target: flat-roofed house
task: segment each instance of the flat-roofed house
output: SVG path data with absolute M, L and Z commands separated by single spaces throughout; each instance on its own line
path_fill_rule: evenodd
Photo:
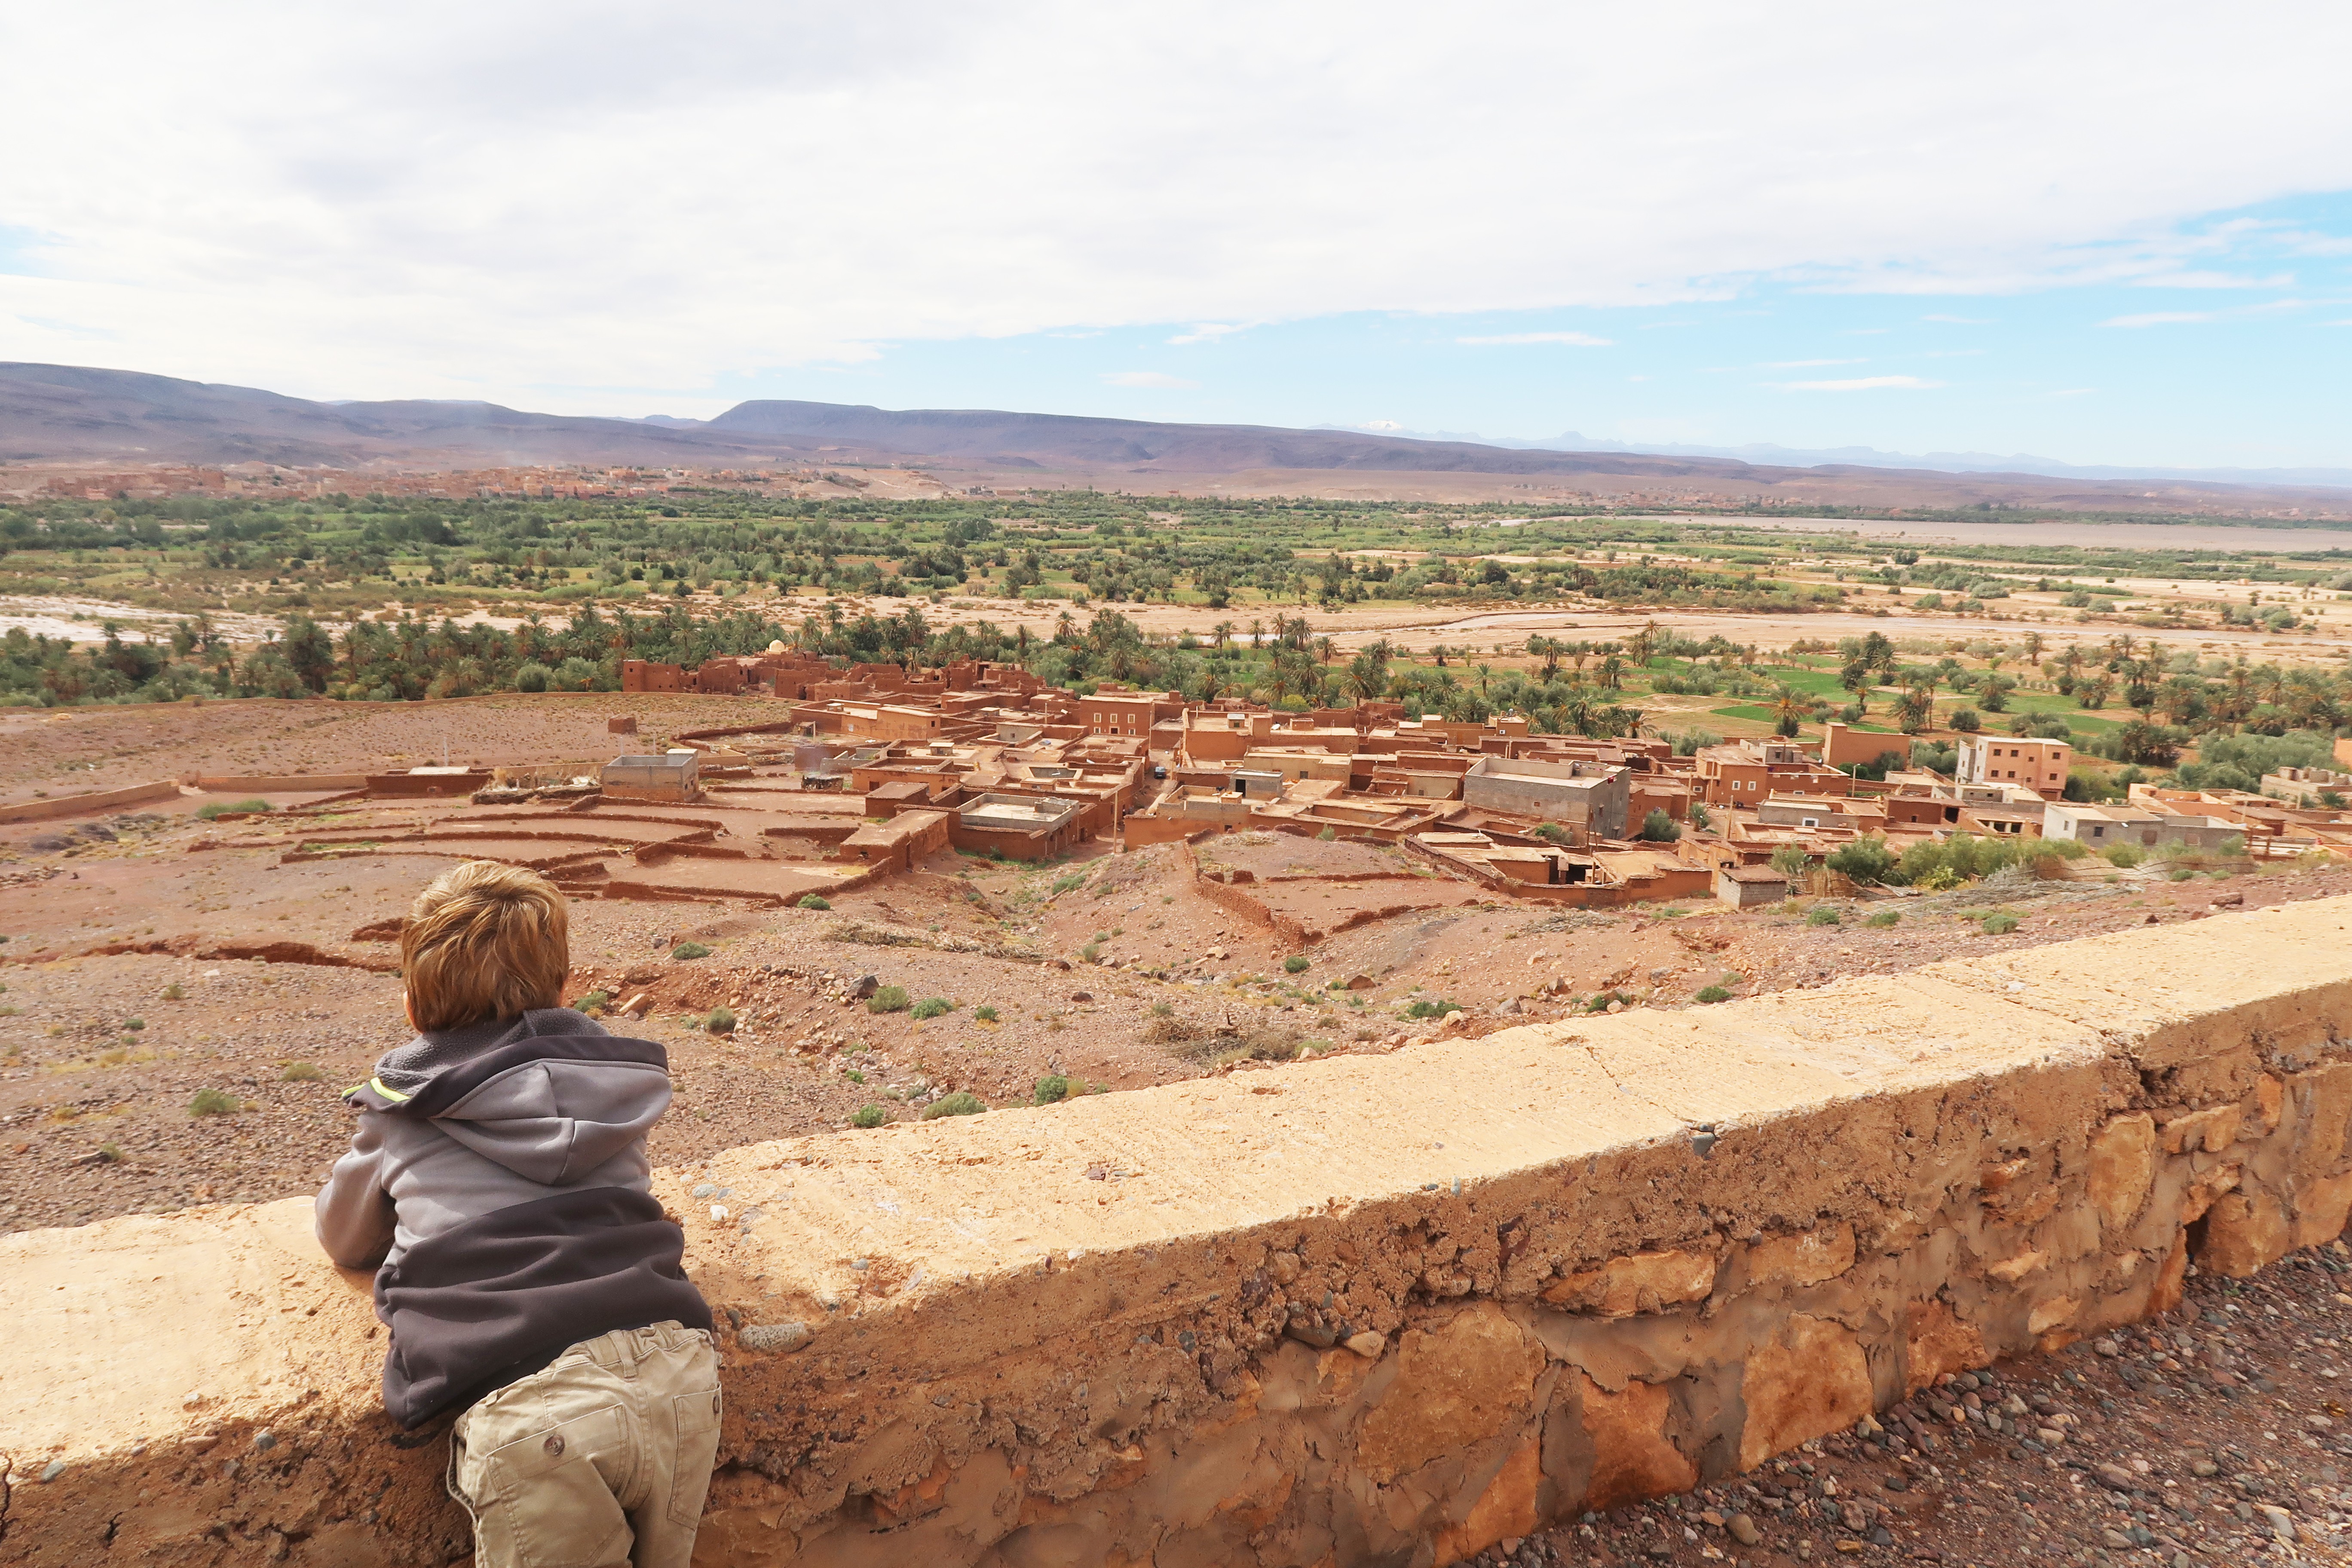
M 1462 800 L 1468 805 L 1543 818 L 1580 826 L 1586 837 L 1622 838 L 1625 835 L 1630 790 L 1626 769 L 1585 762 L 1559 763 L 1484 755 L 1463 774 Z

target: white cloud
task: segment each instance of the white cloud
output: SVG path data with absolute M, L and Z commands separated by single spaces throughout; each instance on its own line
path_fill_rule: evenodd
M 2177 311 L 2157 311 L 2117 316 L 2100 322 L 2101 327 L 2134 329 L 2162 325 L 2194 323 L 2210 321 L 2215 318 L 2211 312 Z
M 1180 8 L 717 0 L 680 11 L 591 0 L 310 8 L 225 0 L 209 6 L 19 5 L 0 12 L 0 55 L 22 60 L 104 60 L 104 70 L 16 72 L 0 113 L 0 198 L 20 270 L 0 277 L 0 356 L 98 362 L 331 396 L 449 395 L 604 411 L 614 387 L 703 392 L 722 374 L 871 357 L 874 344 L 1180 322 L 1282 321 L 1364 310 L 1447 315 L 1725 299 L 1758 277 L 1841 289 L 2002 291 L 2070 280 L 2254 277 L 2231 247 L 2321 243 L 2250 226 L 2182 234 L 2190 216 L 2352 184 L 2352 100 L 2336 78 L 2352 46 L 2352 8 L 2289 1 L 2257 29 L 2214 9 L 1998 8 L 1957 29 L 1938 7 L 1433 7 L 1375 3 L 1369 15 L 1218 0 Z M 1676 60 L 1674 133 L 1658 135 L 1654 83 L 1619 61 Z M 2163 101 L 2220 104 L 2214 115 L 2149 115 Z M 1508 221 L 1431 224 L 1435 207 Z
M 1867 360 L 1861 358 L 1817 358 L 1778 362 L 1768 362 L 1759 368 L 1805 368 L 1863 363 Z
M 1471 345 L 1508 345 L 1554 344 L 1591 347 L 1612 346 L 1612 341 L 1591 334 L 1573 331 L 1552 331 L 1476 336 L 1461 336 L 1454 339 L 1457 343 Z
M 1884 375 L 1840 380 L 1824 380 L 1774 384 L 1783 391 L 1853 392 L 1886 389 L 1919 390 L 1941 387 L 1945 383 L 1906 375 Z
M 1205 342 L 1214 342 L 1227 336 L 1249 330 L 1247 324 L 1200 323 L 1186 332 L 1172 336 L 1166 340 L 1171 345 L 1185 345 Z
M 1130 388 L 1175 389 L 1197 389 L 1201 383 L 1158 372 L 1145 371 L 1104 373 L 1099 378 L 1105 384 Z

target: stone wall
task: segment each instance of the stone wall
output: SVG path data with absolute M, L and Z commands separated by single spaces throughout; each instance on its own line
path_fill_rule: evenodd
M 726 1322 L 726 1443 L 697 1562 L 708 1564 L 1436 1564 L 1550 1520 L 1719 1477 L 1856 1420 L 1940 1373 L 2081 1335 L 2163 1307 L 2190 1266 L 2238 1275 L 2340 1232 L 2352 1200 L 2352 900 L 2331 900 L 2001 954 L 1689 1012 L 1636 1012 L 989 1115 L 741 1148 L 660 1183 L 689 1232 L 688 1264 Z M 439 1433 L 397 1434 L 373 1405 L 378 1339 L 362 1276 L 339 1275 L 312 1250 L 303 1201 L 128 1219 L 0 1239 L 0 1441 L 14 1475 L 0 1560 L 34 1563 L 444 1563 L 464 1552 L 463 1517 L 438 1494 Z

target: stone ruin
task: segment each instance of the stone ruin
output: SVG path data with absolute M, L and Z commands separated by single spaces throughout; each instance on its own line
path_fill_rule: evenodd
M 2189 1266 L 2238 1277 L 2342 1231 L 2352 1197 L 2352 898 L 2045 946 L 1688 1012 L 1636 1012 L 981 1116 L 749 1146 L 656 1180 L 689 1234 L 688 1266 L 720 1316 L 727 1396 L 724 1447 L 696 1561 L 714 1565 L 1444 1564 L 1548 1522 L 1729 1474 L 1855 1422 L 1940 1375 L 2144 1317 L 2177 1301 Z M 12 1471 L 0 1561 L 34 1563 L 445 1563 L 468 1551 L 464 1516 L 441 1492 L 442 1426 L 401 1434 L 377 1407 L 381 1342 L 363 1276 L 339 1274 L 315 1250 L 304 1200 L 139 1216 L 0 1238 L 0 1444 Z

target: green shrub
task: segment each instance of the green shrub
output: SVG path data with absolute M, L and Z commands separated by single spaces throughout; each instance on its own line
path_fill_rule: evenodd
M 983 1005 L 974 1009 L 973 1016 L 976 1021 L 993 1024 L 999 1021 L 999 1013 L 992 1005 Z
M 1696 1000 L 1702 1004 L 1717 1004 L 1731 999 L 1732 993 L 1721 985 L 1711 984 L 1696 993 Z
M 515 677 L 515 689 L 520 692 L 531 693 L 542 693 L 546 691 L 552 673 L 545 664 L 535 661 L 527 661 L 517 669 Z
M 926 1020 L 946 1015 L 953 1010 L 953 1004 L 947 999 L 934 996 L 926 998 L 913 1005 L 910 1016 L 917 1020 Z
M 287 1064 L 281 1070 L 280 1080 L 287 1082 L 310 1082 L 322 1081 L 324 1075 L 320 1069 L 313 1064 L 303 1062 Z
M 1099 961 L 1101 954 L 1101 942 L 1097 941 L 1087 942 L 1080 951 L 1080 957 L 1089 964 Z
M 2193 879 L 2196 873 L 2192 868 L 2179 868 L 2169 872 L 2168 879 L 2176 882 L 2184 881 Z
M 1897 924 L 1901 918 L 1899 912 L 1893 910 L 1883 910 L 1869 916 L 1864 922 L 1865 926 L 1877 929 L 1890 928 Z
M 2005 911 L 1997 911 L 1983 918 L 1981 928 L 1985 934 L 1991 935 L 2010 934 L 2019 928 L 2020 922 L 2017 917 Z
M 908 993 L 900 985 L 882 985 L 866 1003 L 870 1013 L 884 1014 L 906 1011 L 910 1004 Z
M 1042 1106 L 1056 1103 L 1067 1099 L 1072 1091 L 1070 1079 L 1063 1074 L 1054 1074 L 1040 1078 L 1035 1084 L 1033 1098 L 1034 1103 Z
M 1050 886 L 1048 896 L 1052 897 L 1081 887 L 1086 879 L 1085 872 L 1076 872 L 1058 879 Z
M 868 1130 L 881 1126 L 887 1119 L 887 1113 L 879 1104 L 868 1103 L 856 1111 L 851 1118 L 852 1127 Z
M 268 802 L 257 798 L 231 803 L 209 803 L 196 810 L 195 816 L 210 822 L 226 815 L 259 814 L 271 812 L 274 808 Z
M 1896 863 L 1883 837 L 1874 836 L 1856 839 L 1838 847 L 1826 858 L 1827 868 L 1843 875 L 1858 883 L 1883 883 Z
M 2145 851 L 2141 847 L 2126 844 L 2118 844 L 2109 847 L 2104 853 L 2104 858 L 2111 864 L 2119 868 L 2130 868 L 2140 865 L 2146 858 Z
M 1838 909 L 1826 905 L 1817 905 L 1809 910 L 1806 916 L 1806 923 L 1810 926 L 1819 927 L 1841 924 L 1842 916 Z
M 138 1032 L 143 1030 L 145 1026 L 142 1018 L 133 1017 L 124 1021 L 121 1027 L 127 1032 Z
M 177 1001 L 185 999 L 186 994 L 184 987 L 179 982 L 173 982 L 164 987 L 161 994 L 163 1000 Z
M 1318 841 L 1327 842 L 1335 841 L 1338 837 L 1335 826 L 1327 826 L 1316 836 Z
M 1964 733 L 1974 733 L 1982 728 L 1981 717 L 1976 710 L 1964 707 L 1954 710 L 1948 716 L 1948 722 L 1950 729 Z
M 1772 851 L 1768 862 L 1771 868 L 1784 877 L 1796 878 L 1803 873 L 1810 862 L 1806 851 L 1795 843 L 1781 844 Z
M 988 1109 L 984 1102 L 970 1091 L 955 1091 L 934 1101 L 921 1111 L 921 1120 L 928 1120 L 982 1113 Z
M 599 990 L 590 992 L 576 999 L 572 1005 L 572 1008 L 584 1014 L 604 1008 L 610 1004 L 611 998 L 608 993 Z
M 709 956 L 712 950 L 709 947 L 698 942 L 688 941 L 676 945 L 669 955 L 672 960 L 680 961 L 693 960 Z
M 1681 826 L 1662 808 L 1653 808 L 1645 816 L 1638 836 L 1641 840 L 1651 842 L 1671 842 L 1678 840 L 1681 836 Z
M 1406 1008 L 1406 1016 L 1416 1019 L 1423 1019 L 1440 1017 L 1450 1012 L 1464 1010 L 1448 999 L 1417 999 Z
M 240 1103 L 236 1098 L 226 1091 L 215 1089 L 198 1090 L 188 1105 L 188 1111 L 192 1118 L 232 1114 L 240 1110 Z
M 832 910 L 830 902 L 816 893 L 809 893 L 798 900 L 797 907 L 805 910 L 824 911 Z
M 708 1032 L 716 1035 L 732 1034 L 737 1026 L 737 1018 L 730 1009 L 723 1005 L 713 1007 L 704 1021 L 704 1026 Z
M 1285 958 L 1284 968 L 1286 973 L 1302 973 L 1309 967 L 1309 961 L 1305 955 L 1294 954 Z

